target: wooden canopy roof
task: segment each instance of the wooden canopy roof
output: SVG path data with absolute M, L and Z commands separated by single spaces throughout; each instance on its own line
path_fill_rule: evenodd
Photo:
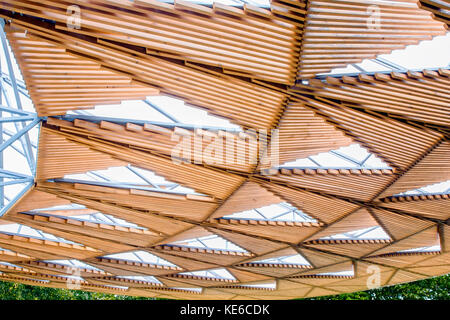
M 95 268 L 77 267 L 81 276 L 80 289 L 138 296 L 197 299 L 288 299 L 366 290 L 370 266 L 379 267 L 382 286 L 422 279 L 450 272 L 450 195 L 397 196 L 393 195 L 450 179 L 450 69 L 333 76 L 320 80 L 316 75 L 445 34 L 449 21 L 447 1 L 317 0 L 272 0 L 268 8 L 251 6 L 235 7 L 214 3 L 211 7 L 181 0 L 170 3 L 153 0 L 40 0 L 0 1 L 0 16 L 6 20 L 5 31 L 38 114 L 42 117 L 35 184 L 0 220 L 25 225 L 65 239 L 69 242 L 45 240 L 0 231 L 0 261 L 12 263 L 0 265 L 0 280 L 55 287 L 67 287 L 72 268 L 49 260 L 76 259 Z M 358 143 L 387 164 L 389 169 L 339 168 L 272 168 L 259 164 L 220 164 L 174 163 L 169 156 L 175 144 L 170 137 L 175 131 L 194 136 L 203 134 L 200 129 L 160 126 L 131 121 L 116 123 L 108 119 L 99 121 L 59 117 L 69 112 L 155 95 L 166 95 L 182 99 L 188 105 L 204 109 L 246 129 L 278 129 L 281 164 Z M 83 183 L 58 179 L 68 175 L 132 164 L 197 192 L 184 194 L 144 190 L 135 187 Z M 230 218 L 226 215 L 287 201 L 316 221 L 302 222 Z M 239 247 L 242 251 L 187 247 L 179 241 L 205 236 L 218 236 Z M 336 239 L 329 236 L 379 226 L 389 237 L 382 239 Z M 83 221 L 73 215 L 101 212 L 134 224 L 130 227 Z M 165 265 L 114 258 L 108 255 L 142 250 L 170 263 Z M 81 29 L 67 28 L 67 7 L 76 4 L 81 11 Z M 372 5 L 381 10 L 381 29 L 368 29 L 366 23 Z M 308 264 L 263 262 L 270 259 L 301 254 Z M 34 210 L 69 204 L 83 205 L 85 209 L 63 209 L 56 211 Z M 225 269 L 231 277 L 216 277 L 196 271 Z M 440 250 L 429 251 L 411 250 L 438 245 Z

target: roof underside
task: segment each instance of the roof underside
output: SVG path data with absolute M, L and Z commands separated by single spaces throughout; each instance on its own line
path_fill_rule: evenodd
M 234 6 L 220 3 L 200 4 L 190 1 L 126 0 L 32 1 L 1 1 L 0 17 L 5 19 L 5 34 L 23 76 L 24 84 L 41 121 L 34 184 L 0 219 L 0 280 L 52 287 L 70 288 L 138 296 L 193 299 L 286 299 L 344 293 L 368 289 L 368 278 L 378 267 L 381 286 L 413 281 L 450 272 L 450 192 L 448 182 L 439 193 L 425 187 L 450 180 L 450 69 L 414 71 L 395 70 L 372 74 L 316 76 L 447 33 L 449 10 L 444 1 L 325 0 L 315 1 L 272 0 L 269 4 L 246 1 Z M 178 161 L 173 161 L 174 152 L 182 139 L 206 139 L 227 148 L 251 150 L 254 139 L 267 141 L 267 150 L 277 148 L 279 156 L 277 165 L 249 151 L 245 161 L 217 161 L 217 155 L 195 147 L 192 153 L 178 153 Z M 125 100 L 139 101 L 152 110 L 146 118 L 95 114 L 95 106 L 103 106 L 105 111 L 126 108 Z M 165 96 L 177 101 L 179 110 L 204 110 L 204 121 L 219 124 L 207 126 L 195 122 L 197 115 L 188 120 L 176 118 L 154 96 Z M 2 170 L 1 191 L 11 176 Z

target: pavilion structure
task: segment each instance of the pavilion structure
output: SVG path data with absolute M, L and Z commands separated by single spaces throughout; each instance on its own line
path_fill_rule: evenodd
M 409 69 L 378 56 L 445 35 L 450 23 L 449 0 L 242 0 L 217 2 L 176 0 L 0 0 L 2 60 L 0 104 L 0 280 L 49 287 L 78 289 L 125 295 L 181 299 L 286 299 L 340 294 L 423 279 L 450 273 L 450 67 Z M 180 153 L 176 162 L 172 153 L 182 138 L 203 139 L 250 149 L 251 139 L 261 139 L 263 130 L 268 132 L 262 154 L 245 153 L 248 161 L 192 161 L 206 150 L 194 147 L 193 153 Z M 156 116 L 122 116 L 131 110 L 123 101 L 134 101 Z M 188 119 L 191 110 L 206 110 L 207 118 L 223 122 L 198 124 Z M 161 97 L 181 102 L 186 111 L 175 115 L 169 105 L 154 103 Z M 365 59 L 381 67 L 372 72 L 358 66 Z M 270 148 L 278 153 L 278 165 L 265 161 Z M 341 74 L 332 70 L 354 65 L 356 72 Z M 107 114 L 94 112 L 101 105 Z

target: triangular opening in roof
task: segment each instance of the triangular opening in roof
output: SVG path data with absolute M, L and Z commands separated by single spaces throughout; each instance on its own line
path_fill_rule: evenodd
M 65 175 L 63 179 L 54 179 L 54 181 L 69 182 L 74 182 L 121 188 L 136 188 L 161 192 L 183 194 L 192 194 L 203 195 L 196 192 L 192 189 L 173 182 L 169 181 L 162 177 L 157 175 L 151 171 L 128 164 L 127 166 L 113 167 L 102 170 L 94 170 L 79 174 L 71 174 Z
M 259 7 L 266 8 L 270 8 L 270 4 L 271 4 L 269 0 L 186 0 L 187 2 L 191 2 L 197 4 L 208 6 L 212 6 L 214 3 L 218 3 L 230 6 L 242 7 L 245 5 L 243 4 L 248 4 Z M 159 0 L 159 1 L 172 4 L 176 2 L 173 0 Z
M 441 248 L 440 244 L 437 244 L 437 245 L 421 247 L 414 248 L 410 249 L 402 250 L 398 251 L 398 253 L 422 253 L 437 252 L 441 252 Z
M 390 169 L 390 167 L 383 161 L 375 155 L 369 152 L 358 144 L 354 144 L 337 149 L 322 153 L 282 164 L 279 168 L 301 168 L 324 169 Z
M 277 257 L 273 257 L 265 259 L 259 260 L 254 260 L 250 263 L 261 263 L 285 265 L 296 265 L 307 266 L 311 266 L 311 264 L 300 254 L 295 254 L 293 255 L 289 255 Z
M 194 271 L 178 273 L 181 275 L 189 275 L 193 276 L 210 278 L 217 279 L 232 280 L 236 280 L 236 279 L 227 269 L 223 268 L 219 268 L 217 269 L 213 269 Z
M 0 265 L 2 265 L 8 267 L 17 268 L 21 270 L 29 270 L 24 267 L 13 264 L 8 262 L 0 261 Z
M 207 111 L 191 106 L 186 105 L 183 100 L 166 96 L 150 96 L 143 100 L 126 100 L 121 102 L 121 104 L 109 105 L 99 105 L 92 109 L 68 111 L 66 118 L 76 118 L 89 120 L 94 122 L 104 120 L 115 122 L 125 123 L 129 122 L 140 123 L 144 122 L 162 126 L 174 127 L 199 128 L 203 128 L 231 130 L 241 130 L 239 126 L 232 123 L 227 119 L 209 114 Z
M 287 202 L 281 202 L 281 203 L 265 206 L 249 210 L 238 212 L 228 215 L 223 216 L 222 219 L 229 219 L 252 220 L 277 221 L 300 222 L 306 222 L 315 223 L 318 221 L 311 217 L 302 211 L 293 206 Z
M 71 260 L 65 259 L 59 259 L 57 260 L 43 260 L 43 262 L 57 264 L 55 265 L 60 265 L 72 268 L 85 269 L 97 271 L 105 271 L 90 265 L 84 262 L 80 261 L 76 259 L 69 259 Z
M 264 282 L 248 284 L 240 284 L 239 287 L 248 288 L 252 289 L 252 288 L 256 289 L 271 290 L 275 290 L 277 286 L 275 281 L 270 281 L 268 282 Z
M 52 216 L 66 218 L 73 220 L 83 221 L 114 226 L 118 226 L 122 227 L 140 229 L 145 230 L 149 230 L 146 228 L 138 225 L 116 217 L 112 215 L 103 213 L 99 211 L 86 208 L 85 206 L 76 204 L 71 204 L 69 205 L 64 205 L 32 210 L 23 213 L 37 213 L 44 216 Z
M 397 196 L 418 195 L 435 195 L 450 194 L 450 180 L 449 180 L 442 182 L 425 186 L 420 188 L 415 189 L 396 194 L 393 196 Z
M 176 265 L 168 261 L 146 251 L 139 250 L 135 251 L 132 251 L 112 254 L 106 255 L 102 257 L 120 260 L 125 260 L 130 261 L 150 264 L 157 265 L 172 267 L 177 267 Z
M 162 284 L 158 279 L 153 276 L 116 276 L 116 278 L 127 279 L 137 281 L 141 281 L 153 284 L 162 285 Z
M 327 236 L 319 238 L 321 240 L 391 240 L 391 238 L 384 230 L 381 226 L 372 226 L 372 227 L 354 230 L 347 232 L 334 234 Z
M 435 37 L 431 40 L 425 40 L 415 45 L 409 45 L 402 49 L 394 50 L 388 54 L 383 54 L 374 59 L 364 59 L 361 63 L 351 64 L 343 68 L 335 68 L 330 72 L 322 74 L 318 74 L 319 79 L 328 76 L 353 75 L 368 73 L 375 73 L 379 72 L 384 73 L 395 71 L 405 72 L 409 70 L 413 70 L 417 71 L 425 69 L 430 69 L 445 68 L 449 66 L 448 53 L 450 50 L 450 32 L 445 35 Z
M 82 244 L 67 240 L 63 238 L 55 236 L 49 233 L 21 224 L 14 223 L 10 224 L 0 225 L 0 233 L 3 233 L 12 235 L 16 235 L 25 237 L 51 241 L 69 244 L 76 245 L 85 247 Z
M 237 252 L 248 253 L 248 251 L 233 243 L 232 242 L 217 235 L 213 234 L 214 235 L 209 235 L 201 237 L 187 239 L 173 242 L 167 244 L 172 245 L 194 248 L 208 249 L 215 250 L 230 251 Z
M 354 269 L 352 268 L 353 269 L 342 271 L 330 272 L 318 273 L 315 275 L 324 276 L 330 276 L 347 277 L 354 277 Z

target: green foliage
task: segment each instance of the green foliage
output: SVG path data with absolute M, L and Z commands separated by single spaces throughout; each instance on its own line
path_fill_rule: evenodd
M 402 284 L 359 292 L 330 296 L 326 296 L 307 299 L 308 300 L 450 300 L 450 274 L 444 276 L 427 279 L 410 283 Z M 9 282 L 0 282 L 0 300 L 155 300 L 155 298 L 135 297 L 117 295 L 75 290 L 41 287 Z
M 109 294 L 77 290 L 73 290 L 35 286 L 26 285 L 18 283 L 6 282 L 0 281 L 0 300 L 153 300 L 155 298 L 137 297 Z
M 310 300 L 450 300 L 450 274 L 442 276 L 431 278 L 414 282 L 379 288 L 370 290 L 332 296 L 326 296 L 307 299 Z

